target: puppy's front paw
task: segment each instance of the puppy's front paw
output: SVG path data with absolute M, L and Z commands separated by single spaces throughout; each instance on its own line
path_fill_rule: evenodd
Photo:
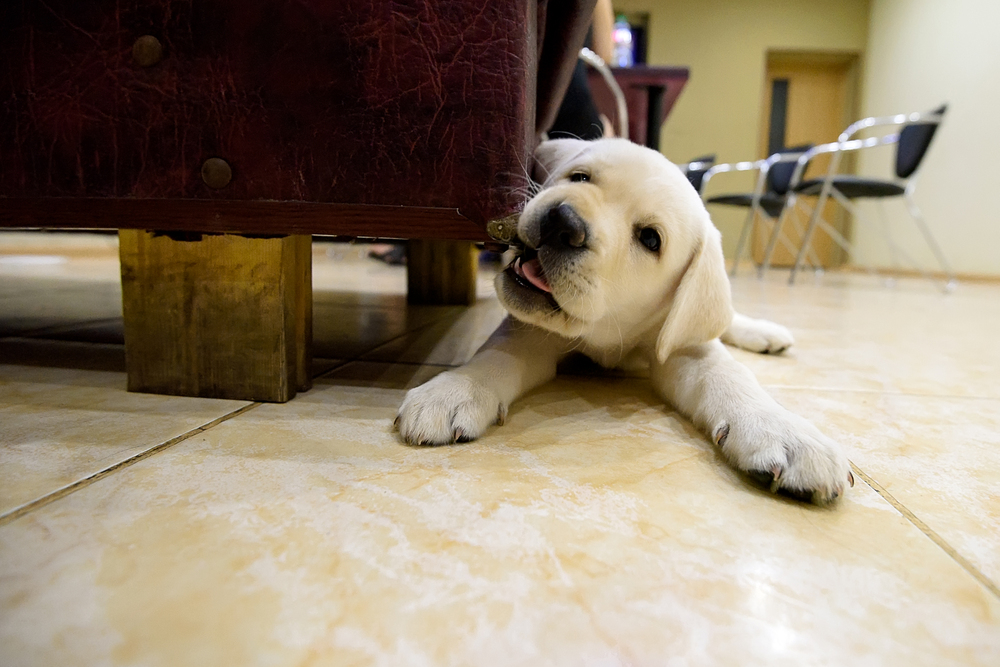
M 402 437 L 408 444 L 433 445 L 471 441 L 481 436 L 490 425 L 503 422 L 506 416 L 506 406 L 502 405 L 495 392 L 465 375 L 451 371 L 440 374 L 424 384 L 408 392 L 399 410 L 395 423 Z
M 791 333 L 786 327 L 767 320 L 750 318 L 738 314 L 721 337 L 724 343 L 749 351 L 765 354 L 779 354 L 794 344 L 794 338 Z
M 757 480 L 769 485 L 773 493 L 781 490 L 793 496 L 822 504 L 833 501 L 843 493 L 846 483 L 853 487 L 854 481 L 846 455 L 837 443 L 824 435 L 805 419 L 776 405 L 746 415 L 730 423 L 722 422 L 713 429 L 713 439 L 733 465 Z

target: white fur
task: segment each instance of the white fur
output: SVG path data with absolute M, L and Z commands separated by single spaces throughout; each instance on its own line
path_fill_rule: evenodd
M 736 312 L 729 327 L 722 335 L 721 340 L 727 344 L 754 352 L 769 354 L 776 354 L 782 352 L 794 344 L 794 339 L 790 331 L 783 326 L 767 320 L 751 318 Z
M 836 498 L 853 479 L 843 450 L 804 419 L 784 409 L 762 389 L 750 371 L 735 361 L 717 339 L 758 352 L 780 352 L 793 343 L 792 335 L 782 326 L 733 313 L 719 235 L 700 201 L 679 170 L 659 154 L 621 139 L 595 141 L 557 140 L 542 143 L 535 155 L 544 176 L 543 188 L 527 205 L 518 224 L 518 235 L 530 246 L 537 246 L 545 213 L 559 204 L 569 204 L 588 223 L 585 247 L 566 250 L 544 244 L 538 249 L 558 310 L 539 293 L 524 289 L 505 272 L 496 277 L 498 296 L 511 315 L 466 365 L 440 375 L 407 393 L 395 422 L 404 440 L 414 444 L 440 444 L 475 439 L 505 417 L 508 406 L 525 392 L 554 378 L 558 360 L 571 352 L 581 352 L 609 368 L 638 353 L 649 360 L 652 381 L 659 394 L 715 442 L 732 465 L 741 471 L 773 478 L 772 489 L 782 488 L 822 503 Z M 654 254 L 637 242 L 637 230 L 648 226 L 659 231 L 664 243 Z M 568 176 L 584 170 L 591 178 L 585 182 L 571 182 Z

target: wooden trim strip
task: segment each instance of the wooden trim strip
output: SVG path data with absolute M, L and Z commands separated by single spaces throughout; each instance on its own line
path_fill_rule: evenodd
M 296 201 L 88 198 L 0 198 L 0 228 L 117 229 L 135 229 L 227 233 L 268 234 L 322 234 L 342 236 L 411 239 L 443 239 L 477 241 L 489 240 L 485 229 L 460 213 L 458 209 L 443 208 L 325 203 Z

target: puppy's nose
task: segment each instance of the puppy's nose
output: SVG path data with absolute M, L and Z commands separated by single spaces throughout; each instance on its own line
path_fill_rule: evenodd
M 569 204 L 564 203 L 550 209 L 541 221 L 540 228 L 540 239 L 539 246 L 546 245 L 554 245 L 566 247 L 579 248 L 585 244 L 587 239 L 587 227 L 586 223 Z

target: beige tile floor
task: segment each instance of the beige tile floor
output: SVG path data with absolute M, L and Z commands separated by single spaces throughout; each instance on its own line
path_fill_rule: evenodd
M 844 443 L 859 474 L 858 485 L 833 508 L 821 509 L 767 494 L 733 473 L 688 422 L 658 403 L 641 378 L 605 374 L 578 364 L 513 407 L 506 425 L 473 444 L 427 449 L 405 447 L 389 429 L 404 390 L 469 357 L 502 316 L 484 274 L 478 303 L 470 309 L 407 307 L 403 271 L 364 260 L 362 247 L 315 246 L 317 374 L 316 388 L 281 406 L 125 393 L 114 238 L 2 234 L 0 243 L 0 664 L 225 665 L 1000 665 L 1000 350 L 988 336 L 1000 329 L 1000 285 L 964 284 L 947 296 L 916 280 L 888 287 L 868 276 L 829 275 L 788 289 L 780 280 L 737 279 L 733 292 L 742 311 L 788 323 L 799 344 L 780 358 L 737 353 L 777 398 Z

